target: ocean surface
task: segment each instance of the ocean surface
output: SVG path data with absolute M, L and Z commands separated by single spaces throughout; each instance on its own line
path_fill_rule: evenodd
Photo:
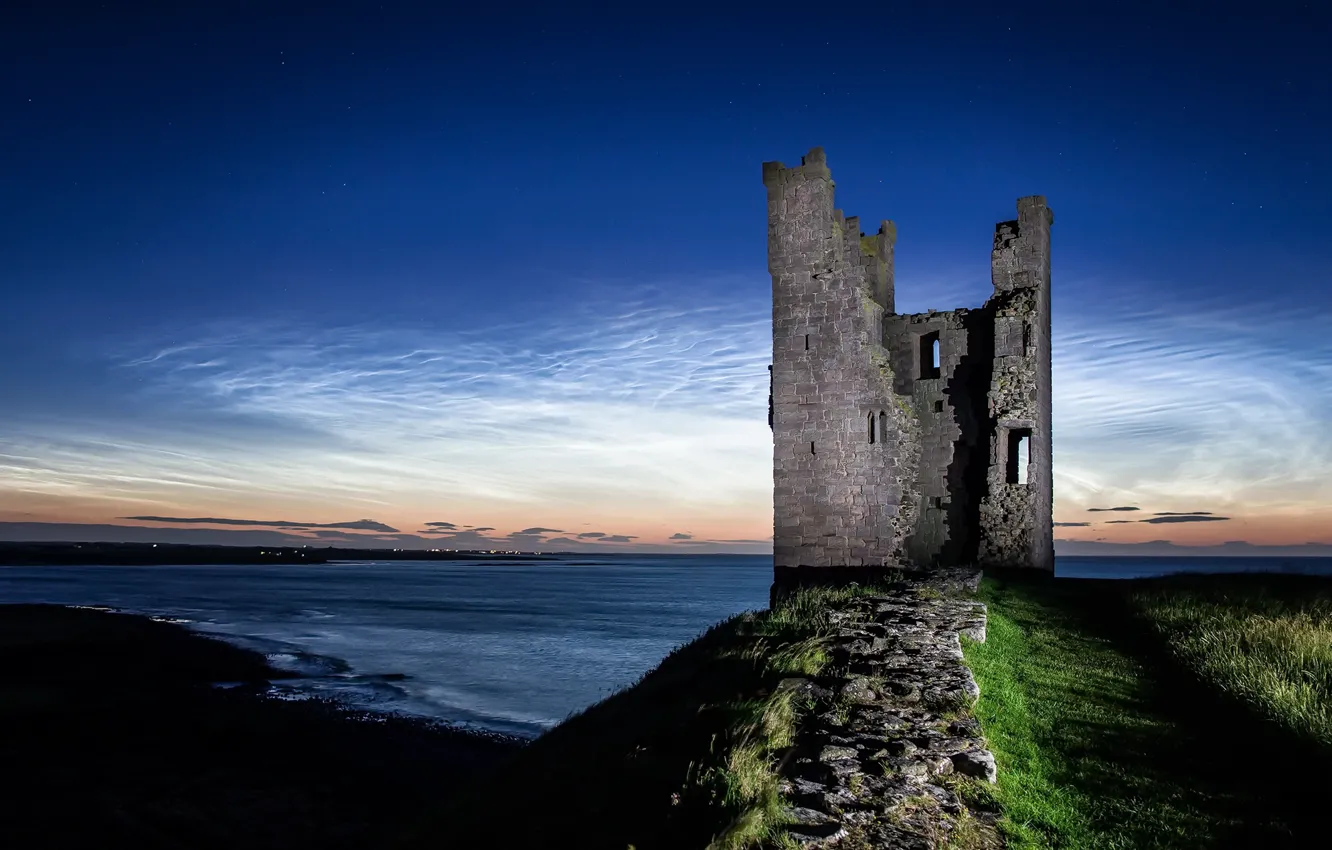
M 579 556 L 519 562 L 343 562 L 324 565 L 92 566 L 0 567 L 0 603 L 39 602 L 108 607 L 180 620 L 195 629 L 265 653 L 276 666 L 305 675 L 274 686 L 292 698 L 313 694 L 336 697 L 361 708 L 409 713 L 521 736 L 533 736 L 644 675 L 673 649 L 730 615 L 766 607 L 772 567 L 771 556 Z M 1093 578 L 1134 577 L 1182 571 L 1248 571 L 1332 573 L 1332 558 L 1134 558 L 1060 557 L 1056 576 Z

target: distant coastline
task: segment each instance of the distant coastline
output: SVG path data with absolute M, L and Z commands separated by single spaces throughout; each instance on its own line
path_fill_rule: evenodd
M 297 547 L 95 542 L 76 543 L 58 542 L 0 542 L 0 566 L 111 565 L 122 566 L 294 563 L 320 564 L 346 560 L 418 560 L 441 561 L 463 560 L 524 561 L 550 559 L 549 555 L 531 553 L 459 550 L 370 549 L 339 547 Z

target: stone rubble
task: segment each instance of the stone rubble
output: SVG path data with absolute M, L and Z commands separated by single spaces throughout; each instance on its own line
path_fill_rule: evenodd
M 958 775 L 994 783 L 996 765 L 970 712 L 980 692 L 963 659 L 959 633 L 982 642 L 985 638 L 985 605 L 953 594 L 976 588 L 980 571 L 950 570 L 905 579 L 883 596 L 857 598 L 838 604 L 831 617 L 836 626 L 825 676 L 785 679 L 780 688 L 792 690 L 812 708 L 801 719 L 795 747 L 783 766 L 783 796 L 792 808 L 788 835 L 802 846 L 813 848 L 884 848 L 888 850 L 934 850 L 951 846 L 1002 848 L 992 812 L 970 811 L 953 789 Z

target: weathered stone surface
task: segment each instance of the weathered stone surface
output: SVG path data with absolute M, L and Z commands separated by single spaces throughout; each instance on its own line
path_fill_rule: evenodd
M 825 763 L 833 762 L 845 759 L 855 759 L 859 755 L 855 749 L 850 747 L 826 746 L 820 753 L 818 760 Z
M 983 779 L 988 782 L 995 782 L 997 777 L 996 765 L 992 754 L 987 751 L 977 750 L 961 752 L 952 756 L 953 765 L 959 773 Z
M 858 704 L 873 704 L 877 697 L 871 688 L 868 678 L 858 677 L 846 682 L 839 690 L 837 695 L 847 702 Z
M 799 825 L 791 828 L 788 833 L 799 845 L 812 848 L 821 847 L 831 847 L 847 835 L 847 830 L 839 824 L 832 822 L 823 824 Z
M 953 775 L 995 782 L 995 765 L 974 718 L 966 713 L 979 692 L 961 657 L 957 634 L 964 628 L 984 627 L 985 607 L 968 599 L 920 592 L 926 588 L 975 586 L 970 577 L 955 573 L 909 578 L 884 596 L 856 598 L 838 605 L 831 642 L 832 658 L 884 660 L 875 654 L 862 652 L 868 634 L 884 642 L 881 653 L 906 661 L 893 667 L 882 663 L 880 677 L 847 675 L 835 668 L 814 679 L 785 680 L 783 687 L 818 686 L 815 709 L 800 718 L 794 757 L 786 763 L 782 794 L 791 807 L 790 835 L 804 847 L 935 848 L 965 819 L 978 847 L 1002 847 L 993 825 L 994 813 L 969 811 L 948 784 L 958 781 Z

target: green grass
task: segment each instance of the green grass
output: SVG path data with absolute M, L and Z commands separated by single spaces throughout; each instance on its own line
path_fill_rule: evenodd
M 744 613 L 716 625 L 694 641 L 675 650 L 640 681 L 567 720 L 532 743 L 490 781 L 414 825 L 403 844 L 412 848 L 467 846 L 566 847 L 613 850 L 691 847 L 730 850 L 782 843 L 784 816 L 777 770 L 791 743 L 804 706 L 792 690 L 779 687 L 782 679 L 816 675 L 827 665 L 828 610 L 836 599 L 871 591 L 867 589 L 809 590 L 793 594 L 771 611 Z
M 1005 814 L 1000 824 L 1010 848 L 1159 848 L 1308 846 L 1315 788 L 1301 780 L 1316 756 L 1298 741 L 1325 740 L 1328 705 L 1328 595 L 1269 591 L 1286 577 L 1269 577 L 1246 583 L 1224 578 L 1122 582 L 1043 581 L 1004 576 L 985 578 L 978 596 L 990 606 L 986 644 L 964 641 L 966 658 L 982 690 L 976 713 L 997 760 L 1000 774 L 995 796 Z
M 1269 578 L 1237 577 L 1218 584 L 1194 580 L 1156 583 L 1131 594 L 1132 603 L 1160 634 L 1174 657 L 1217 690 L 1232 695 L 1257 713 L 1314 746 L 1332 749 L 1332 585 L 1324 581 L 1285 577 L 1276 582 Z

